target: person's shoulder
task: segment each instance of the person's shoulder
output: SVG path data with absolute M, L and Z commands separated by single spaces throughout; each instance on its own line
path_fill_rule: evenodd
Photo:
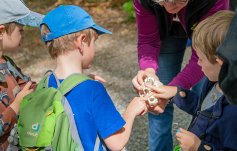
M 78 95 L 82 97 L 90 98 L 94 101 L 99 99 L 99 100 L 103 99 L 104 100 L 108 100 L 109 98 L 108 92 L 107 91 L 103 85 L 103 84 L 97 81 L 89 79 L 89 80 L 84 81 L 79 84 L 71 90 L 68 94 L 71 95 L 78 96 Z M 104 101 L 99 101 L 102 102 Z
M 105 89 L 103 85 L 103 84 L 98 81 L 92 80 L 93 79 L 88 79 L 86 80 L 81 82 L 76 85 L 73 89 L 73 91 L 76 90 L 90 90 L 90 91 L 92 90 Z M 56 81 L 53 74 L 50 74 L 49 77 L 49 81 L 48 81 L 50 88 L 51 86 L 55 87 L 53 86 L 57 85 Z
M 237 116 L 237 111 L 237 106 L 229 104 L 228 104 L 224 107 L 224 111 L 229 113 L 233 113 L 236 114 L 235 116 Z
M 224 98 L 225 100 L 224 99 L 223 104 L 225 104 L 224 108 L 223 109 L 223 114 L 222 114 L 224 118 L 233 119 L 237 119 L 237 106 L 236 106 L 229 104 L 226 98 Z
M 77 85 L 75 88 L 76 91 L 82 91 L 91 92 L 95 92 L 100 93 L 98 92 L 106 91 L 106 90 L 103 84 L 98 81 L 93 80 L 89 79 L 90 80 L 86 80 Z
M 219 123 L 220 131 L 229 132 L 234 135 L 236 135 L 235 132 L 237 132 L 236 130 L 235 130 L 231 128 L 235 128 L 237 124 L 237 120 L 234 119 L 237 119 L 237 106 L 232 106 L 234 105 L 227 104 L 227 102 L 223 102 L 224 104 L 222 105 L 224 105 L 223 109 L 219 118 L 219 122 L 217 123 Z
M 98 81 L 90 79 L 88 80 L 87 80 L 81 83 L 83 86 L 89 87 L 93 89 L 94 88 L 100 88 L 104 87 L 103 84 Z

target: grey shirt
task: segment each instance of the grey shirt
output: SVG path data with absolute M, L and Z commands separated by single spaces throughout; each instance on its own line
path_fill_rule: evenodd
M 209 92 L 205 98 L 203 102 L 201 107 L 201 111 L 205 110 L 209 108 L 214 105 L 215 105 L 215 104 L 219 98 L 223 95 L 223 93 L 218 91 L 216 88 L 216 83 L 211 90 Z

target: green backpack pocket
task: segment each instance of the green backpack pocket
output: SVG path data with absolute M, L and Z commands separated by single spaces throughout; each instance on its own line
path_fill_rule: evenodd
M 32 147 L 37 147 L 50 146 L 52 141 L 53 135 L 54 130 L 56 121 L 56 117 L 59 113 L 64 111 L 63 106 L 59 109 L 58 110 L 56 106 L 55 108 L 56 101 L 52 101 L 61 96 L 58 94 L 57 90 L 53 88 L 48 88 L 37 91 L 36 91 L 25 97 L 24 98 L 21 105 L 18 125 L 19 137 L 20 144 L 23 146 Z M 43 100 L 47 100 L 48 101 L 43 101 Z
M 24 97 L 20 107 L 20 109 L 18 125 L 19 141 L 23 151 L 32 149 L 42 151 L 48 148 L 49 150 L 58 151 L 83 151 L 83 150 L 77 130 L 72 111 L 69 104 L 64 95 L 73 89 L 77 85 L 81 82 L 87 80 L 88 78 L 81 74 L 73 74 L 63 81 L 58 89 L 52 87 L 48 87 L 47 84 L 48 76 L 44 78 L 41 81 L 34 92 Z

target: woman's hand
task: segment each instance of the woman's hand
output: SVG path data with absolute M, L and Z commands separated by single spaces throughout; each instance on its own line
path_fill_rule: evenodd
M 176 86 L 166 86 L 164 85 L 157 87 L 151 85 L 147 85 L 147 87 L 151 89 L 154 97 L 158 98 L 159 99 L 163 99 L 168 100 L 175 96 L 177 92 L 177 90 L 178 90 Z
M 133 78 L 132 82 L 134 87 L 137 91 L 141 91 L 142 89 L 142 84 L 144 83 L 144 79 L 147 77 L 149 77 L 153 78 L 158 81 L 159 81 L 159 79 L 156 74 L 154 70 L 149 68 L 150 69 L 142 70 L 138 71 L 137 75 Z
M 188 131 L 181 128 L 180 127 L 180 132 L 178 132 L 176 133 L 176 137 L 179 143 L 181 148 L 182 148 L 182 151 L 197 151 L 201 143 L 201 140 L 194 134 Z

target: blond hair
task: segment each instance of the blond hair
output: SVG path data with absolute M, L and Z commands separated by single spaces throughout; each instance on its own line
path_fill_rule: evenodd
M 216 50 L 223 41 L 227 32 L 229 26 L 232 19 L 234 15 L 234 12 L 227 10 L 222 10 L 207 18 L 199 23 L 194 30 L 192 37 L 192 45 L 194 49 L 199 50 L 204 53 L 209 61 L 213 64 L 216 62 Z
M 46 46 L 49 48 L 49 52 L 50 56 L 54 59 L 58 57 L 60 55 L 64 54 L 68 52 L 76 49 L 77 48 L 75 42 L 77 39 L 81 34 L 85 34 L 85 36 L 84 43 L 85 41 L 88 45 L 89 46 L 93 37 L 96 38 L 98 37 L 98 35 L 94 29 L 90 28 L 84 30 L 74 33 L 73 33 L 60 37 L 48 42 L 46 42 Z M 47 25 L 43 24 L 41 28 L 41 32 L 42 36 L 46 36 L 46 34 L 50 32 L 49 27 L 48 29 Z

